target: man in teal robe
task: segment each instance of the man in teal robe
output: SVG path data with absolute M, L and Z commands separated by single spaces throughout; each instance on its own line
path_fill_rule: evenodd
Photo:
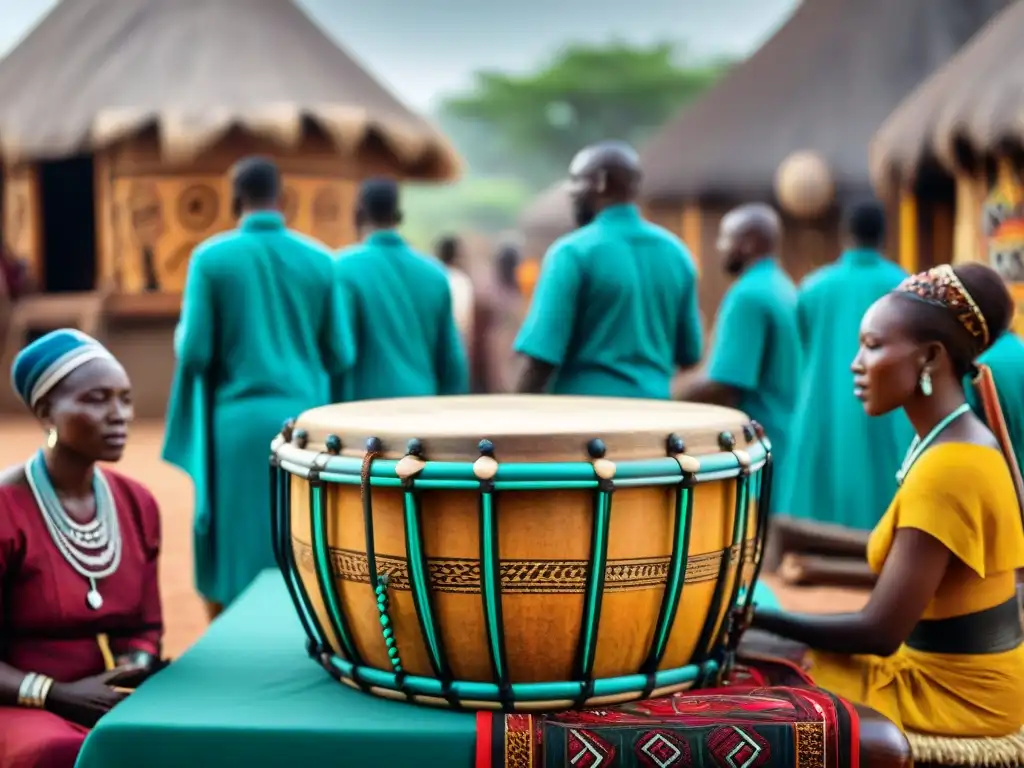
M 1024 471 L 1024 341 L 1012 331 L 1007 331 L 997 338 L 994 342 L 977 360 L 977 364 L 989 366 L 997 389 L 1000 405 L 1018 465 Z M 966 380 L 964 385 L 967 398 L 975 412 L 984 420 L 985 416 L 980 400 L 970 381 Z
M 275 565 L 271 544 L 268 469 L 269 445 L 284 421 L 329 401 L 331 379 L 341 379 L 353 365 L 355 350 L 351 331 L 332 272 L 334 258 L 327 248 L 286 228 L 279 206 L 281 187 L 278 169 L 268 160 L 250 157 L 236 165 L 233 178 L 235 211 L 241 217 L 238 229 L 208 239 L 192 253 L 175 343 L 177 364 L 167 417 L 164 458 L 190 474 L 195 487 L 195 571 L 197 588 L 207 602 L 211 619 L 233 601 L 262 570 Z
M 881 253 L 885 239 L 885 215 L 882 206 L 871 201 L 854 206 L 846 217 L 847 248 L 836 263 L 821 268 L 805 278 L 798 293 L 798 318 L 804 357 L 803 385 L 794 423 L 792 448 L 799 456 L 800 476 L 787 486 L 788 496 L 781 500 L 780 511 L 794 519 L 833 524 L 860 530 L 873 529 L 893 498 L 897 487 L 895 475 L 915 433 L 902 409 L 881 417 L 868 417 L 854 395 L 850 367 L 860 345 L 860 323 L 865 312 L 877 299 L 897 287 L 907 273 Z
M 335 263 L 335 279 L 345 297 L 358 350 L 355 367 L 335 391 L 336 399 L 357 400 L 398 397 L 456 395 L 469 392 L 468 363 L 463 341 L 454 318 L 450 285 L 444 266 L 437 259 L 414 251 L 396 231 L 401 221 L 398 186 L 391 180 L 375 179 L 365 182 L 360 191 L 356 217 L 363 242 L 340 252 Z
M 518 386 L 519 392 L 668 399 L 674 372 L 700 362 L 704 337 L 698 307 L 696 268 L 684 244 L 671 233 L 643 219 L 636 204 L 640 174 L 639 161 L 632 148 L 614 141 L 586 148 L 575 157 L 569 172 L 579 229 L 557 241 L 546 254 L 527 316 L 515 343 L 515 351 L 528 358 Z
M 718 243 L 725 270 L 736 279 L 724 296 L 717 317 L 710 359 L 703 376 L 688 383 L 680 398 L 687 401 L 711 403 L 740 409 L 763 426 L 772 444 L 775 467 L 772 503 L 773 511 L 779 509 L 779 493 L 788 483 L 791 471 L 798 463 L 792 453 L 791 423 L 797 403 L 801 370 L 801 353 L 797 323 L 797 299 L 795 286 L 775 257 L 780 239 L 780 226 L 777 214 L 768 205 L 745 205 L 728 213 L 721 221 Z

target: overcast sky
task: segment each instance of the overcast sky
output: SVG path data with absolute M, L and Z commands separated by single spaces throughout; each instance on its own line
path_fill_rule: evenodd
M 637 43 L 668 38 L 686 41 L 695 55 L 724 53 L 745 54 L 762 42 L 791 12 L 799 0 L 612 0 L 606 3 L 581 0 L 302 0 L 301 4 L 358 59 L 410 105 L 423 110 L 441 93 L 465 87 L 473 70 L 484 67 L 508 70 L 527 70 L 568 39 L 599 42 L 614 35 Z M 55 4 L 57 0 L 0 0 L 0 54 L 5 53 Z

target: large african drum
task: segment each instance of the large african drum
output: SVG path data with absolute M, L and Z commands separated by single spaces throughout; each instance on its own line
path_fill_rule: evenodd
M 312 409 L 282 431 L 272 444 L 272 490 L 276 555 L 308 637 L 310 651 L 341 681 L 381 696 L 456 708 L 546 711 L 609 704 L 682 690 L 715 677 L 723 664 L 725 636 L 743 588 L 751 596 L 761 549 L 771 484 L 770 446 L 758 427 L 736 410 L 693 404 L 619 399 L 512 396 L 471 396 L 367 401 Z

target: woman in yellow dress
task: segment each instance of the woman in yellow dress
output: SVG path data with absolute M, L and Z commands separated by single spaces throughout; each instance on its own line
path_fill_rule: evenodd
M 1019 497 L 1020 474 L 1009 447 L 987 371 L 975 371 L 973 360 L 1010 325 L 1015 306 L 1001 278 L 986 266 L 975 264 L 952 267 L 944 265 L 911 277 L 871 307 L 861 322 L 859 351 L 852 365 L 854 391 L 869 415 L 878 416 L 903 407 L 918 434 L 898 475 L 899 490 L 868 542 L 867 559 L 879 578 L 864 610 L 836 615 L 799 615 L 767 610 L 754 611 L 752 626 L 809 646 L 810 673 L 819 686 L 880 712 L 908 731 L 958 737 L 1004 736 L 1019 731 L 1024 721 L 1024 635 L 1016 594 L 1016 570 L 1024 567 L 1024 534 Z M 961 381 L 973 372 L 993 431 L 970 411 Z

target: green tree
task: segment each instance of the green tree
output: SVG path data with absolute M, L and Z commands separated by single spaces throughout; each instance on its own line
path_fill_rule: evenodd
M 490 234 L 495 234 L 514 227 L 517 215 L 531 197 L 531 190 L 521 182 L 511 178 L 493 178 L 469 177 L 454 184 L 441 186 L 409 184 L 403 188 L 403 208 L 405 215 L 402 229 L 404 234 L 415 246 L 430 251 L 436 238 L 443 234 L 472 231 Z
M 467 153 L 471 168 L 494 173 L 498 156 L 519 164 L 519 171 L 536 183 L 547 183 L 558 177 L 578 150 L 589 143 L 607 139 L 621 139 L 639 146 L 680 108 L 716 82 L 730 64 L 721 60 L 699 63 L 685 63 L 676 44 L 664 43 L 640 47 L 617 41 L 601 45 L 576 44 L 563 48 L 553 59 L 534 72 L 523 74 L 483 71 L 476 72 L 472 89 L 445 99 L 441 106 L 442 126 L 464 120 L 493 137 L 490 151 L 480 158 L 487 169 L 478 168 L 472 151 Z

